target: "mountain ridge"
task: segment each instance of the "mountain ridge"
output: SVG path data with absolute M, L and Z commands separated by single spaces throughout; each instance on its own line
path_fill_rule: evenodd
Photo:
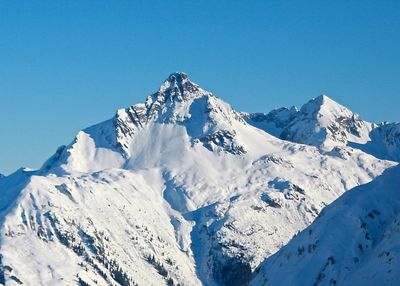
M 347 146 L 359 149 L 382 159 L 396 161 L 400 161 L 398 151 L 400 146 L 398 129 L 400 125 L 399 123 L 385 123 L 377 124 L 364 121 L 358 114 L 354 113 L 347 108 L 325 95 L 321 95 L 311 100 L 298 109 L 296 107 L 276 109 L 268 113 L 242 113 L 246 121 L 250 124 L 267 132 L 281 139 L 303 144 L 311 145 L 324 150 L 329 151 L 338 146 Z

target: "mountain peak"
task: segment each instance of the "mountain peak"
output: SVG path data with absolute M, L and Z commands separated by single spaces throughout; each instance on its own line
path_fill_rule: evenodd
M 343 112 L 347 114 L 352 114 L 352 113 L 349 109 L 335 101 L 326 95 L 324 94 L 323 94 L 313 99 L 312 99 L 302 106 L 301 111 L 304 114 L 322 114 L 326 116 L 337 115 L 337 116 L 342 115 Z
M 325 94 L 322 94 L 312 100 L 316 101 L 315 102 L 320 104 L 320 105 L 332 103 L 336 103 L 337 105 L 337 102 L 336 102 Z
M 180 82 L 184 81 L 188 79 L 188 75 L 186 73 L 182 72 L 173 72 L 175 73 L 171 73 L 165 81 L 168 82 Z
M 334 106 L 345 107 L 339 103 L 331 98 L 325 94 L 321 94 L 321 95 L 315 98 L 314 101 L 320 104 L 320 105 L 329 106 Z
M 294 108 L 290 109 L 284 108 L 276 110 L 265 115 L 254 114 L 246 117 L 247 122 L 273 135 L 282 139 L 304 144 L 330 149 L 335 146 L 341 145 L 345 145 L 349 142 L 354 142 L 358 144 L 364 144 L 370 139 L 369 134 L 373 126 L 369 123 L 362 120 L 358 114 L 354 113 L 346 107 L 338 103 L 326 95 L 322 94 L 312 99 L 303 105 L 299 111 Z
M 301 109 L 298 117 L 285 132 L 285 140 L 290 138 L 294 141 L 317 146 L 330 148 L 339 144 L 346 144 L 348 140 L 363 143 L 369 138 L 368 134 L 371 128 L 370 124 L 362 120 L 359 115 L 354 113 L 346 107 L 338 103 L 327 96 L 322 94 L 303 105 Z
M 189 80 L 188 75 L 182 72 L 174 72 L 168 76 L 168 77 L 161 86 L 158 91 L 158 92 L 152 95 L 152 101 L 154 102 L 155 100 L 164 102 L 168 101 L 172 102 L 176 99 L 180 101 L 198 96 L 199 94 L 203 94 L 207 93 L 196 84 Z
M 172 90 L 178 88 L 178 90 L 183 91 L 183 89 L 188 83 L 191 85 L 196 85 L 188 79 L 188 75 L 182 72 L 175 72 L 171 74 L 170 74 L 161 86 L 159 90 L 160 92 L 164 92 L 168 90 Z
M 307 103 L 306 104 L 312 103 L 317 106 L 322 106 L 322 105 L 326 106 L 333 105 L 337 105 L 341 106 L 340 104 L 331 98 L 329 97 L 325 94 L 322 94 L 312 99 Z

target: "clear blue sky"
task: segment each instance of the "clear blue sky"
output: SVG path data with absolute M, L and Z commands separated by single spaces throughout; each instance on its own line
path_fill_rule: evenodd
M 338 1 L 127 1 L 0 1 L 0 172 L 9 173 L 21 166 L 38 167 L 61 145 L 70 143 L 78 130 L 111 117 L 117 108 L 124 107 L 143 101 L 147 95 L 157 90 L 162 81 L 173 71 L 187 72 L 191 79 L 230 103 L 240 111 L 266 111 L 283 106 L 299 105 L 323 92 L 371 121 L 400 121 L 400 1 Z

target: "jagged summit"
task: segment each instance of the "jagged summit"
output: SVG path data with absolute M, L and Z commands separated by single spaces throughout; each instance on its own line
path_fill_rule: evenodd
M 164 92 L 168 90 L 172 90 L 176 88 L 182 92 L 185 88 L 185 86 L 189 81 L 193 86 L 194 84 L 188 79 L 188 75 L 182 72 L 176 72 L 171 74 L 165 79 L 164 83 L 160 86 L 159 91 L 160 92 Z
M 171 102 L 171 104 L 174 100 L 181 101 L 186 100 L 206 94 L 211 94 L 206 92 L 195 83 L 188 79 L 188 75 L 182 72 L 176 72 L 171 74 L 167 78 L 156 93 L 149 96 L 146 101 L 147 104 L 150 104 L 156 101 L 160 103 Z
M 188 75 L 186 73 L 177 71 L 178 72 L 171 73 L 165 81 L 166 82 L 175 82 L 173 81 L 182 82 L 188 80 Z

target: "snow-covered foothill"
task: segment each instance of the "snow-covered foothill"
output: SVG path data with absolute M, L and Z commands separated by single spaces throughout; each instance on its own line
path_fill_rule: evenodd
M 257 269 L 253 279 L 251 285 L 281 285 L 372 285 L 398 285 L 400 277 L 400 263 L 399 259 L 400 239 L 400 167 L 396 166 L 388 170 L 370 183 L 357 187 L 349 191 L 322 211 L 318 218 L 308 227 L 294 238 L 278 252 L 269 258 Z

